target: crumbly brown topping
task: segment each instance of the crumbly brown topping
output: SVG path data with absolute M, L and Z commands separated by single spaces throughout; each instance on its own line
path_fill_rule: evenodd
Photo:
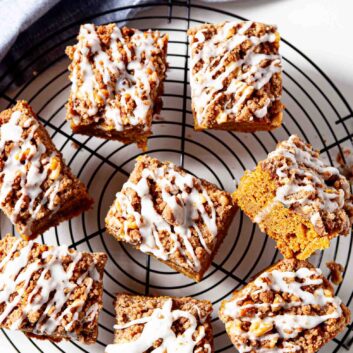
M 346 235 L 350 233 L 353 216 L 353 207 L 349 184 L 346 178 L 339 172 L 337 168 L 326 165 L 320 158 L 319 152 L 313 149 L 311 145 L 303 142 L 298 136 L 292 135 L 289 139 L 278 144 L 276 150 L 269 154 L 268 158 L 260 163 L 261 167 L 265 170 L 269 172 L 276 181 L 278 185 L 275 200 L 292 209 L 299 214 L 310 220 L 318 234 L 322 236 L 327 236 Z
M 270 123 L 271 117 L 282 110 L 282 106 L 279 101 L 282 89 L 281 78 L 281 59 L 278 53 L 279 47 L 279 36 L 274 26 L 250 22 L 225 22 L 218 24 L 207 24 L 188 30 L 192 50 L 191 59 L 192 68 L 191 77 L 191 85 L 194 110 L 198 124 L 201 128 L 216 126 L 232 121 L 244 122 L 264 119 Z

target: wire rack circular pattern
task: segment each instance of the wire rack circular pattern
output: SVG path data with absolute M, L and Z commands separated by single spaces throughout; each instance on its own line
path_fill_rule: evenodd
M 59 150 L 63 153 L 67 163 L 81 180 L 85 182 L 91 195 L 95 198 L 94 209 L 45 233 L 40 240 L 48 244 L 65 244 L 78 250 L 105 251 L 109 257 L 104 280 L 104 308 L 100 317 L 98 342 L 92 346 L 85 346 L 73 341 L 58 344 L 30 339 L 20 333 L 2 330 L 2 338 L 14 352 L 103 352 L 105 346 L 113 341 L 114 308 L 112 303 L 118 291 L 151 295 L 157 294 L 179 296 L 191 296 L 210 299 L 214 305 L 213 321 L 216 352 L 234 352 L 233 348 L 217 316 L 219 303 L 236 289 L 247 283 L 252 276 L 281 257 L 275 249 L 274 242 L 264 235 L 239 211 L 236 216 L 225 241 L 202 282 L 197 284 L 147 256 L 137 252 L 130 247 L 116 241 L 105 233 L 104 218 L 115 194 L 126 180 L 133 167 L 134 160 L 141 152 L 134 146 L 73 134 L 65 120 L 65 106 L 70 86 L 65 55 L 52 56 L 45 66 L 23 85 L 15 89 L 11 88 L 16 76 L 29 69 L 39 58 L 35 53 L 40 46 L 46 48 L 42 56 L 73 43 L 80 23 L 93 22 L 100 24 L 114 21 L 114 16 L 130 7 L 126 6 L 95 14 L 59 29 L 56 33 L 38 43 L 17 60 L 1 78 L 7 85 L 0 97 L 1 108 L 6 108 L 20 98 L 28 100 L 49 132 Z M 244 20 L 241 16 L 210 7 L 174 1 L 166 4 L 145 3 L 133 8 L 146 10 L 138 13 L 128 25 L 142 29 L 150 28 L 169 33 L 168 61 L 170 65 L 163 98 L 164 108 L 153 124 L 153 135 L 149 140 L 149 154 L 165 160 L 170 160 L 183 166 L 192 173 L 210 180 L 228 191 L 232 191 L 245 169 L 251 169 L 274 148 L 275 144 L 293 133 L 297 133 L 320 150 L 329 163 L 334 164 L 337 154 L 347 147 L 352 147 L 351 119 L 353 111 L 342 94 L 324 72 L 303 53 L 283 38 L 281 43 L 284 65 L 284 102 L 286 107 L 283 127 L 271 133 L 238 134 L 231 132 L 207 131 L 202 133 L 194 131 L 190 106 L 189 71 L 189 52 L 186 32 L 188 28 L 205 21 Z M 353 275 L 352 237 L 334 240 L 329 249 L 314 256 L 311 261 L 324 270 L 325 261 L 334 259 L 343 264 L 345 269 L 343 282 L 335 290 L 352 309 L 353 287 L 351 279 Z M 334 353 L 349 350 L 352 341 L 352 324 L 346 330 L 322 351 Z M 2 214 L 1 219 L 1 236 L 15 230 Z M 50 45 L 56 35 L 62 39 L 54 45 Z

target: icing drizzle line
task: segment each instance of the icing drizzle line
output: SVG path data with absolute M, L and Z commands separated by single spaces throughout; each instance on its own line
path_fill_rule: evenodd
M 270 81 L 274 74 L 282 71 L 280 54 L 272 54 L 256 53 L 255 49 L 261 44 L 266 42 L 273 43 L 276 39 L 276 34 L 269 32 L 260 37 L 247 35 L 246 31 L 253 26 L 254 22 L 248 21 L 240 23 L 240 27 L 236 33 L 230 34 L 234 27 L 238 26 L 240 22 L 225 22 L 210 39 L 206 39 L 204 32 L 208 28 L 200 29 L 195 36 L 196 40 L 191 43 L 192 54 L 191 61 L 191 75 L 190 80 L 192 91 L 193 103 L 199 125 L 202 125 L 206 117 L 208 109 L 217 104 L 222 104 L 220 119 L 226 121 L 229 115 L 237 115 L 248 98 L 252 95 L 255 90 L 259 90 Z M 230 53 L 245 41 L 250 41 L 251 45 L 248 49 L 244 57 L 236 61 L 227 62 Z M 262 119 L 267 115 L 267 110 L 274 98 L 269 98 L 261 108 L 254 113 L 255 118 Z M 236 71 L 244 66 L 249 66 L 248 72 L 237 74 L 226 87 L 224 81 Z M 219 103 L 220 97 L 226 97 L 225 103 Z M 266 61 L 270 63 L 262 68 L 261 64 Z M 234 104 L 229 104 L 233 98 L 237 98 Z
M 250 323 L 250 328 L 248 332 L 242 330 L 241 327 L 233 327 L 234 333 L 239 340 L 236 345 L 240 353 L 250 352 L 256 343 L 265 341 L 272 342 L 272 348 L 268 348 L 256 349 L 256 352 L 265 353 L 278 353 L 295 352 L 300 350 L 300 346 L 296 345 L 295 341 L 289 342 L 285 340 L 295 339 L 303 329 L 308 330 L 313 328 L 321 324 L 330 319 L 336 319 L 342 316 L 341 301 L 338 297 L 334 297 L 326 294 L 325 290 L 321 286 L 312 293 L 306 290 L 302 287 L 313 285 L 320 285 L 323 283 L 321 269 L 316 269 L 301 268 L 296 271 L 285 271 L 275 270 L 261 274 L 253 283 L 252 285 L 244 289 L 241 296 L 230 300 L 225 303 L 222 315 L 245 322 Z M 279 294 L 286 293 L 295 297 L 290 303 L 283 300 L 271 303 L 261 303 L 247 304 L 243 302 L 250 296 L 258 295 L 270 290 Z M 311 306 L 317 306 L 324 307 L 329 305 L 334 309 L 323 315 L 301 315 L 289 313 L 275 314 L 281 309 L 289 309 L 294 307 Z M 263 306 L 270 308 L 275 315 L 262 318 L 263 315 L 260 310 Z M 256 314 L 251 316 L 242 315 L 243 309 L 256 309 Z M 282 348 L 276 346 L 277 342 L 280 338 L 284 339 Z M 248 339 L 249 344 L 242 343 L 243 339 Z M 259 334 L 257 330 L 263 328 L 263 332 Z M 252 331 L 252 327 L 256 328 Z
M 205 336 L 205 329 L 203 325 L 198 325 L 196 317 L 189 312 L 180 310 L 172 310 L 172 299 L 167 299 L 162 308 L 158 308 L 154 310 L 151 316 L 135 320 L 123 325 L 114 325 L 115 330 L 122 330 L 138 324 L 144 324 L 143 330 L 140 336 L 136 339 L 130 342 L 124 343 L 116 343 L 107 346 L 105 353 L 139 353 L 144 352 L 150 349 L 156 341 L 162 339 L 161 345 L 157 348 L 153 349 L 150 353 L 194 353 L 194 349 L 197 345 Z M 181 335 L 176 335 L 172 329 L 172 326 L 175 321 L 182 318 L 187 319 L 189 323 L 189 327 Z M 211 353 L 211 345 L 207 343 L 201 347 L 209 353 Z
M 193 268 L 196 272 L 200 271 L 200 262 L 196 255 L 190 240 L 192 229 L 197 233 L 201 245 L 208 254 L 212 253 L 207 244 L 197 223 L 201 220 L 207 230 L 215 241 L 218 232 L 216 220 L 216 211 L 212 201 L 207 192 L 199 180 L 195 179 L 192 175 L 188 174 L 183 175 L 176 171 L 174 164 L 170 163 L 154 170 L 146 168 L 143 170 L 141 178 L 137 184 L 133 183 L 129 181 L 124 184 L 122 191 L 117 193 L 116 200 L 120 205 L 122 216 L 127 220 L 132 214 L 143 240 L 140 245 L 140 251 L 154 254 L 155 256 L 164 260 L 168 260 L 170 255 L 177 250 L 182 254 L 189 266 Z M 155 208 L 148 181 L 153 181 L 162 192 L 162 198 L 172 213 L 175 222 L 173 226 L 166 221 L 161 214 L 158 213 Z M 159 233 L 166 231 L 172 239 L 174 245 L 170 252 L 166 250 L 161 242 Z M 140 212 L 136 212 L 132 205 L 132 198 L 127 191 L 129 189 L 134 190 L 140 198 L 141 208 Z M 128 236 L 129 221 L 124 221 L 124 235 Z M 186 250 L 182 248 L 179 238 L 181 238 Z M 205 208 L 206 203 L 209 209 L 209 214 Z M 190 260 L 186 254 L 186 251 L 191 256 Z
M 51 162 L 56 159 L 60 161 L 60 157 L 55 151 L 47 157 L 42 156 L 47 151 L 43 143 L 33 143 L 35 133 L 40 126 L 38 122 L 32 117 L 28 117 L 21 127 L 20 125 L 21 111 L 14 111 L 8 121 L 0 127 L 0 153 L 5 153 L 5 148 L 9 142 L 14 144 L 9 153 L 7 153 L 3 168 L 0 173 L 0 180 L 2 180 L 0 187 L 0 203 L 2 207 L 8 204 L 7 198 L 12 191 L 15 180 L 20 177 L 20 187 L 19 191 L 20 195 L 13 208 L 13 212 L 9 216 L 12 222 L 16 225 L 18 216 L 23 208 L 23 204 L 29 199 L 28 205 L 25 206 L 29 213 L 30 217 L 26 220 L 26 224 L 21 224 L 20 232 L 26 235 L 32 235 L 31 227 L 41 209 L 45 206 L 54 213 L 58 207 L 54 203 L 63 176 L 59 173 L 55 176 L 54 170 L 51 169 Z M 43 192 L 42 185 L 50 176 L 53 181 L 47 190 Z M 27 128 L 27 137 L 23 136 Z
M 29 259 L 35 243 L 31 241 L 19 250 L 19 245 L 24 242 L 17 238 L 12 248 L 0 264 L 0 304 L 5 306 L 0 315 L 0 325 L 4 322 L 19 305 L 22 313 L 12 324 L 10 329 L 14 330 L 21 329 L 21 325 L 28 319 L 29 315 L 39 313 L 41 309 L 45 311 L 37 318 L 31 331 L 38 335 L 52 335 L 60 324 L 64 326 L 67 336 L 76 337 L 75 333 L 70 331 L 71 327 L 78 318 L 85 305 L 88 294 L 92 287 L 94 281 L 100 281 L 100 276 L 95 267 L 95 260 L 90 264 L 89 269 L 74 282 L 73 277 L 75 268 L 82 257 L 81 253 L 69 250 L 66 246 L 50 247 L 38 257 L 34 259 Z M 90 314 L 85 318 L 85 322 L 94 320 L 98 314 L 99 307 L 94 304 L 86 310 Z M 72 293 L 80 286 L 86 287 L 82 296 L 69 304 L 67 303 Z M 36 273 L 41 273 L 31 289 L 25 305 L 23 302 L 24 296 L 32 284 L 31 280 Z M 63 257 L 70 258 L 70 265 L 65 269 L 62 262 Z

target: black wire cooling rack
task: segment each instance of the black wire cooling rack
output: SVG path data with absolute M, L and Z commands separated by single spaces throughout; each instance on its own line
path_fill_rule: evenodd
M 190 97 L 188 77 L 189 63 L 189 52 L 186 32 L 189 27 L 205 21 L 245 20 L 234 13 L 226 12 L 214 7 L 182 1 L 150 2 L 141 5 L 118 7 L 76 21 L 47 36 L 14 61 L 0 79 L 3 90 L 0 95 L 0 107 L 6 109 L 18 99 L 27 99 L 33 107 L 72 169 L 86 184 L 95 201 L 94 209 L 45 233 L 40 239 L 47 244 L 65 244 L 80 250 L 105 251 L 109 257 L 104 283 L 104 308 L 100 318 L 100 333 L 97 345 L 85 346 L 73 341 L 57 344 L 29 339 L 20 333 L 2 330 L 0 343 L 21 353 L 42 352 L 91 352 L 103 352 L 106 345 L 112 342 L 114 318 L 113 300 L 116 292 L 120 291 L 143 294 L 157 294 L 193 296 L 212 300 L 215 310 L 213 322 L 217 353 L 234 351 L 216 314 L 221 301 L 235 289 L 243 285 L 255 274 L 281 258 L 271 240 L 264 235 L 239 211 L 227 237 L 204 280 L 197 284 L 144 255 L 114 240 L 104 232 L 104 216 L 116 193 L 127 178 L 140 151 L 134 146 L 72 134 L 65 118 L 65 106 L 70 86 L 64 49 L 66 45 L 73 43 L 80 23 L 93 22 L 99 24 L 114 22 L 121 24 L 116 18 L 121 12 L 131 8 L 141 11 L 128 24 L 133 27 L 158 29 L 169 33 L 170 39 L 168 59 L 170 67 L 165 85 L 164 108 L 153 124 L 154 135 L 149 140 L 149 154 L 180 164 L 193 173 L 206 178 L 231 192 L 245 169 L 253 168 L 257 162 L 273 149 L 276 143 L 295 132 L 318 148 L 329 163 L 334 164 L 337 154 L 352 146 L 352 133 L 353 111 L 343 95 L 327 75 L 306 55 L 283 37 L 281 43 L 284 65 L 284 101 L 286 108 L 283 127 L 271 133 L 240 134 L 212 131 L 194 132 L 190 107 Z M 316 255 L 310 260 L 325 271 L 325 262 L 334 259 L 344 265 L 344 281 L 335 289 L 348 307 L 353 308 L 353 272 L 352 237 L 335 239 L 329 249 Z M 322 351 L 332 353 L 352 351 L 353 336 L 351 323 L 345 331 Z M 46 56 L 50 57 L 46 64 L 20 87 L 13 88 L 13 83 Z M 1 235 L 15 231 L 5 217 L 1 216 Z

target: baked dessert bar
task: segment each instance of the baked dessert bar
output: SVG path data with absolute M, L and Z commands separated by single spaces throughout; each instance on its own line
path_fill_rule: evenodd
M 98 316 L 102 306 L 102 297 L 103 291 L 102 278 L 107 256 L 103 253 L 89 253 L 76 251 L 63 246 L 47 246 L 30 241 L 28 242 L 9 235 L 0 240 L 0 327 L 15 330 L 22 330 L 27 336 L 42 339 L 47 339 L 57 342 L 64 339 L 75 339 L 88 344 L 96 342 L 98 333 Z
M 224 22 L 217 24 L 204 24 L 198 27 L 192 28 L 188 31 L 191 50 L 191 74 L 190 78 L 194 124 L 195 130 L 212 129 L 233 130 L 247 132 L 262 130 L 271 130 L 281 125 L 283 106 L 280 101 L 282 90 L 282 79 L 281 75 L 282 67 L 279 51 L 280 36 L 275 26 L 247 21 L 249 22 Z
M 121 191 L 117 193 L 116 198 L 106 218 L 107 231 L 120 241 L 125 241 L 141 251 L 152 255 L 177 271 L 182 273 L 199 282 L 211 263 L 212 259 L 226 234 L 229 225 L 236 210 L 230 194 L 219 189 L 214 185 L 202 179 L 197 179 L 181 168 L 169 162 L 162 162 L 148 156 L 138 158 L 134 169 Z
M 206 300 L 196 300 L 191 298 L 153 297 L 134 296 L 122 294 L 118 294 L 115 305 L 116 309 L 116 319 L 114 344 L 108 345 L 105 351 L 107 353 L 113 353 L 178 352 L 203 353 L 214 353 L 212 329 L 210 318 L 212 310 L 212 306 L 210 302 Z
M 311 145 L 304 143 L 298 136 L 292 135 L 289 139 L 278 144 L 276 149 L 268 155 L 266 159 L 260 162 L 254 171 L 247 171 L 240 181 L 238 189 L 234 192 L 234 197 L 240 208 L 250 217 L 252 221 L 259 224 L 260 228 L 276 241 L 279 249 L 286 258 L 295 257 L 299 259 L 305 259 L 318 249 L 324 249 L 328 247 L 331 239 L 340 235 L 349 235 L 351 230 L 353 214 L 352 198 L 348 181 L 340 173 L 337 168 L 326 165 L 320 158 L 319 152 L 314 150 Z
M 16 105 L 0 114 L 0 207 L 16 227 L 17 231 L 25 238 L 34 238 L 60 222 L 71 218 L 90 208 L 93 202 L 89 196 L 83 183 L 74 176 L 69 167 L 65 165 L 61 153 L 57 151 L 46 130 L 37 118 L 28 103 L 24 101 L 18 101 Z
M 120 28 L 114 24 L 99 26 L 91 24 L 81 25 L 77 45 L 67 47 L 66 52 L 72 61 L 69 67 L 72 86 L 67 108 L 67 117 L 74 132 L 108 139 L 119 140 L 124 143 L 136 142 L 141 148 L 145 148 L 147 139 L 151 133 L 152 115 L 160 111 L 161 105 L 161 96 L 163 89 L 163 83 L 167 67 L 166 58 L 168 37 L 156 31 L 151 31 L 142 32 L 136 29 L 126 27 Z
M 225 324 L 227 332 L 232 342 L 240 353 L 246 352 L 257 353 L 263 352 L 310 353 L 316 352 L 325 344 L 341 332 L 350 321 L 350 313 L 348 308 L 342 304 L 340 299 L 334 296 L 334 289 L 327 279 L 323 277 L 321 270 L 302 260 L 288 259 L 281 261 L 268 269 L 243 288 L 233 293 L 232 297 L 222 303 L 219 314 L 221 319 Z

